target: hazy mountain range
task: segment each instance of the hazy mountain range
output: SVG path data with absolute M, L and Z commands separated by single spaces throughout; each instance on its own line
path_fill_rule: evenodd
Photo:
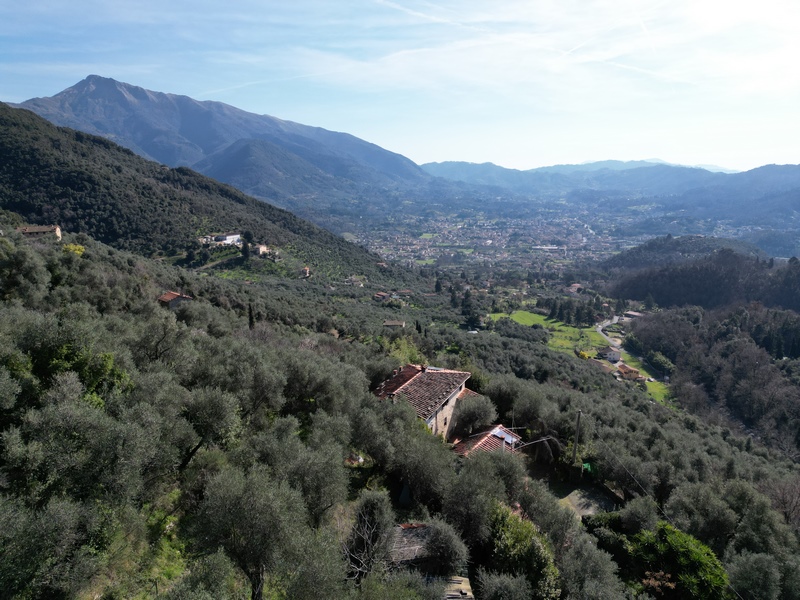
M 350 135 L 250 113 L 221 103 L 152 91 L 94 75 L 52 97 L 32 99 L 15 106 L 27 108 L 56 124 L 109 138 L 137 153 L 170 166 L 187 166 L 340 233 L 410 214 L 420 215 L 432 209 L 441 215 L 469 209 L 501 216 L 542 209 L 572 211 L 574 206 L 627 215 L 629 224 L 651 234 L 712 232 L 716 223 L 767 230 L 772 240 L 790 236 L 790 246 L 798 241 L 795 233 L 800 227 L 800 165 L 766 166 L 740 173 L 726 173 L 649 161 L 604 161 L 580 165 L 559 165 L 522 171 L 492 165 L 457 162 L 431 163 L 420 167 L 405 157 Z M 649 212 L 636 215 L 628 210 L 629 206 L 650 206 Z M 675 229 L 675 222 L 693 224 L 682 231 Z M 780 248 L 767 248 L 769 252 L 780 253 Z

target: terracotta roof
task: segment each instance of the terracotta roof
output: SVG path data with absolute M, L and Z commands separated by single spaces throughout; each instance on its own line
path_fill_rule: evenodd
M 45 226 L 29 226 L 17 227 L 16 231 L 24 234 L 29 233 L 43 233 L 56 232 L 60 227 L 56 225 L 47 225 Z
M 484 451 L 493 451 L 498 450 L 515 451 L 513 446 L 520 441 L 520 437 L 502 425 L 497 424 L 489 427 L 482 431 L 472 435 L 465 439 L 456 442 L 453 447 L 454 451 L 460 456 L 466 457 L 472 452 L 477 450 Z
M 624 363 L 620 363 L 622 364 L 617 365 L 617 369 L 622 373 L 634 374 L 634 373 L 638 374 L 639 373 L 638 369 L 633 368 L 628 365 Z
M 615 368 L 606 362 L 591 358 L 587 360 L 588 362 L 597 366 L 607 373 L 612 373 Z
M 422 367 L 418 365 L 409 364 L 394 372 L 392 377 L 383 382 L 375 392 L 379 398 L 384 398 L 395 393 L 401 387 L 422 371 Z
M 411 404 L 420 418 L 426 420 L 470 377 L 472 373 L 429 367 L 425 368 L 418 365 L 406 365 L 376 390 L 376 394 L 381 398 L 393 395 L 402 396 Z
M 168 303 L 178 298 L 187 299 L 191 300 L 191 297 L 186 295 L 181 294 L 173 291 L 169 291 L 161 295 L 157 300 L 160 302 L 164 302 Z
M 385 320 L 383 323 L 384 326 L 389 327 L 405 327 L 405 321 L 395 320 Z

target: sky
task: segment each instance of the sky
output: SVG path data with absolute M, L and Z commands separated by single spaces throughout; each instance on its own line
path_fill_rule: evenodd
M 489 162 L 516 169 L 599 160 L 659 159 L 684 165 L 716 165 L 741 171 L 766 164 L 800 164 L 800 2 L 796 0 L 338 0 L 192 0 L 31 0 L 0 3 L 0 101 L 11 102 L 54 95 L 93 73 L 153 90 L 224 102 L 245 110 L 352 134 L 420 163 L 447 161 Z

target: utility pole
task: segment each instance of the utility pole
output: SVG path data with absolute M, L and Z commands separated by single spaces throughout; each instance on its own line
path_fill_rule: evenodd
M 582 411 L 579 410 L 577 416 L 575 430 L 575 439 L 573 447 L 572 465 L 575 464 L 580 433 L 580 423 Z

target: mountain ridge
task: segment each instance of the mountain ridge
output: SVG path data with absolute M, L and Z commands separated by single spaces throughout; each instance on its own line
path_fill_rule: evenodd
M 169 254 L 197 247 L 197 236 L 229 230 L 251 230 L 258 241 L 279 247 L 299 261 L 337 277 L 358 273 L 379 277 L 381 270 L 376 265 L 381 259 L 329 232 L 286 211 L 254 198 L 184 167 L 169 168 L 145 159 L 105 138 L 55 126 L 32 112 L 0 103 L 0 207 L 19 214 L 28 222 L 34 224 L 59 223 L 66 231 L 87 233 L 99 241 L 145 255 Z

